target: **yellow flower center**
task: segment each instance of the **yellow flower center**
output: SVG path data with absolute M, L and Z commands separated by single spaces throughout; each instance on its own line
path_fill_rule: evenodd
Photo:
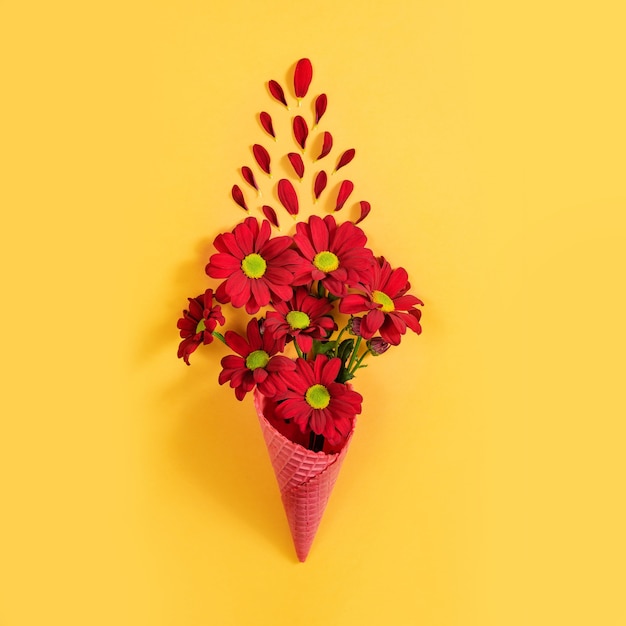
M 373 293 L 372 298 L 375 303 L 381 305 L 381 309 L 384 313 L 388 313 L 395 310 L 394 304 L 392 300 L 388 295 L 381 291 L 375 290 Z
M 314 266 L 321 271 L 327 273 L 331 272 L 335 270 L 339 267 L 339 260 L 337 256 L 333 253 L 329 251 L 321 251 L 314 257 L 313 262 Z
M 323 409 L 327 407 L 330 401 L 330 395 L 326 387 L 320 384 L 310 386 L 305 395 L 306 402 L 314 409 Z
M 299 311 L 291 311 L 286 315 L 286 319 L 292 329 L 307 329 L 310 323 L 310 318 L 306 313 Z
M 260 368 L 264 368 L 268 363 L 270 358 L 267 352 L 260 350 L 256 350 L 249 354 L 245 361 L 247 369 L 254 370 Z
M 206 326 L 205 321 L 206 320 L 202 319 L 197 323 L 196 331 L 196 335 L 197 334 L 205 330 L 206 330 Z
M 259 255 L 255 253 L 253 253 L 246 256 L 242 261 L 241 268 L 245 275 L 249 278 L 257 279 L 261 277 L 265 274 L 267 265 L 265 260 Z

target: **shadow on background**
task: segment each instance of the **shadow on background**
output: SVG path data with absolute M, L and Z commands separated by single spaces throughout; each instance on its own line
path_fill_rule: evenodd
M 239 403 L 228 385 L 219 387 L 220 359 L 231 351 L 215 339 L 209 346 L 201 346 L 191 355 L 189 368 L 179 359 L 180 371 L 155 394 L 158 399 L 155 414 L 162 416 L 167 425 L 158 454 L 168 472 L 177 467 L 182 475 L 178 479 L 195 484 L 219 516 L 231 516 L 253 529 L 260 538 L 268 541 L 296 563 L 296 559 L 278 488 L 258 423 L 251 396 Z M 208 287 L 217 287 L 218 282 L 205 276 L 204 268 L 214 250 L 211 239 L 203 239 L 197 245 L 195 258 L 180 265 L 173 275 L 171 296 L 163 308 L 161 319 L 146 331 L 139 357 L 143 364 L 157 356 L 161 358 L 162 349 L 172 347 L 172 335 L 178 337 L 176 322 L 187 302 L 187 298 L 201 293 Z M 223 310 L 227 318 L 227 328 L 242 332 L 247 316 L 226 306 Z M 170 356 L 175 367 L 177 358 L 175 348 Z

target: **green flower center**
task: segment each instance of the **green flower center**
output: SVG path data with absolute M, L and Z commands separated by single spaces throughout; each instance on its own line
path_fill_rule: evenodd
M 196 335 L 197 334 L 206 330 L 206 326 L 205 321 L 206 320 L 202 319 L 197 323 L 196 331 Z
M 375 303 L 381 305 L 381 310 L 386 313 L 396 310 L 394 304 L 392 300 L 388 295 L 381 291 L 375 290 L 373 293 L 372 298 Z
M 265 274 L 267 266 L 266 262 L 260 255 L 253 253 L 246 256 L 241 263 L 241 268 L 245 275 L 249 278 L 257 279 L 261 277 Z
M 335 270 L 339 267 L 339 260 L 337 256 L 333 253 L 329 251 L 321 251 L 314 257 L 313 262 L 314 266 L 321 271 L 327 273 L 331 272 Z
M 306 313 L 299 311 L 291 311 L 287 314 L 286 319 L 292 329 L 307 329 L 310 323 L 310 318 Z
M 314 409 L 323 409 L 327 407 L 330 401 L 330 395 L 326 387 L 320 384 L 317 384 L 310 387 L 307 391 L 305 397 L 307 403 Z
M 245 361 L 247 369 L 254 370 L 260 368 L 264 368 L 268 363 L 270 358 L 268 353 L 262 350 L 256 350 L 249 354 Z

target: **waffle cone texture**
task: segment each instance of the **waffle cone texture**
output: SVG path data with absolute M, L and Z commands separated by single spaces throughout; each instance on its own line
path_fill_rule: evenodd
M 302 562 L 306 560 L 348 448 L 352 433 L 341 450 L 337 453 L 313 452 L 291 441 L 275 429 L 266 418 L 264 413 L 266 398 L 255 390 L 254 402 L 263 435 L 278 484 L 298 559 Z

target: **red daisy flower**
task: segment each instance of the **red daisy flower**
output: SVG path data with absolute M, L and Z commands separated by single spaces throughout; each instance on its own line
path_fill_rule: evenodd
M 227 331 L 225 335 L 225 343 L 240 356 L 228 355 L 222 359 L 221 364 L 223 369 L 219 376 L 219 385 L 229 381 L 231 388 L 235 389 L 235 394 L 238 400 L 243 400 L 246 394 L 256 386 L 262 394 L 268 397 L 274 397 L 278 391 L 284 390 L 285 386 L 281 379 L 285 372 L 295 369 L 295 362 L 287 357 L 274 355 L 283 350 L 285 342 L 274 338 L 269 332 L 261 334 L 259 321 L 254 317 L 247 325 L 247 340 L 234 331 Z
M 225 278 L 216 291 L 216 298 L 223 302 L 231 302 L 234 307 L 244 307 L 249 314 L 253 314 L 272 300 L 280 301 L 290 299 L 293 293 L 292 283 L 294 273 L 303 261 L 294 250 L 289 249 L 292 244 L 292 238 L 288 236 L 281 236 L 270 239 L 270 223 L 264 219 L 260 227 L 256 218 L 249 217 L 243 222 L 236 226 L 233 232 L 220 234 L 213 243 L 219 253 L 212 255 L 206 268 L 207 274 L 213 278 Z
M 183 358 L 186 364 L 190 366 L 189 357 L 199 345 L 211 343 L 214 338 L 212 334 L 218 324 L 225 325 L 225 319 L 221 312 L 221 307 L 213 304 L 213 292 L 210 288 L 196 298 L 189 298 L 189 309 L 183 310 L 183 317 L 178 320 L 177 326 L 180 330 L 180 335 L 183 339 L 178 348 L 178 358 Z
M 317 355 L 313 362 L 297 358 L 295 371 L 286 371 L 281 374 L 288 388 L 276 396 L 277 405 L 275 414 L 282 419 L 292 420 L 298 425 L 303 433 L 310 429 L 317 435 L 323 435 L 330 444 L 335 446 L 345 441 L 351 431 L 355 416 L 361 412 L 362 396 L 344 384 L 336 382 L 341 366 L 341 359 L 337 358 L 330 359 L 325 355 Z
M 323 220 L 317 216 L 311 216 L 309 223 L 301 222 L 296 225 L 296 235 L 292 238 L 306 260 L 302 265 L 302 272 L 296 272 L 296 284 L 304 284 L 315 280 L 320 281 L 329 292 L 336 296 L 346 295 L 347 286 L 360 282 L 368 275 L 368 271 L 374 260 L 371 250 L 364 247 L 367 239 L 362 230 L 349 221 L 337 226 L 333 215 L 327 215 Z
M 311 295 L 307 289 L 302 287 L 295 290 L 293 298 L 289 301 L 274 304 L 275 311 L 268 311 L 265 323 L 265 330 L 273 334 L 276 339 L 292 337 L 302 351 L 307 354 L 312 348 L 314 339 L 326 339 L 337 327 L 332 316 L 328 315 L 334 306 L 325 298 L 318 298 Z
M 423 305 L 423 302 L 413 295 L 406 295 L 409 288 L 408 275 L 404 268 L 391 269 L 390 264 L 382 256 L 371 268 L 370 280 L 366 284 L 364 294 L 351 294 L 344 297 L 338 306 L 341 313 L 354 314 L 367 311 L 360 324 L 359 334 L 366 339 L 371 339 L 378 331 L 386 342 L 392 345 L 398 345 L 406 331 L 407 327 L 417 333 L 421 333 L 421 327 L 419 323 L 421 312 L 415 305 Z

